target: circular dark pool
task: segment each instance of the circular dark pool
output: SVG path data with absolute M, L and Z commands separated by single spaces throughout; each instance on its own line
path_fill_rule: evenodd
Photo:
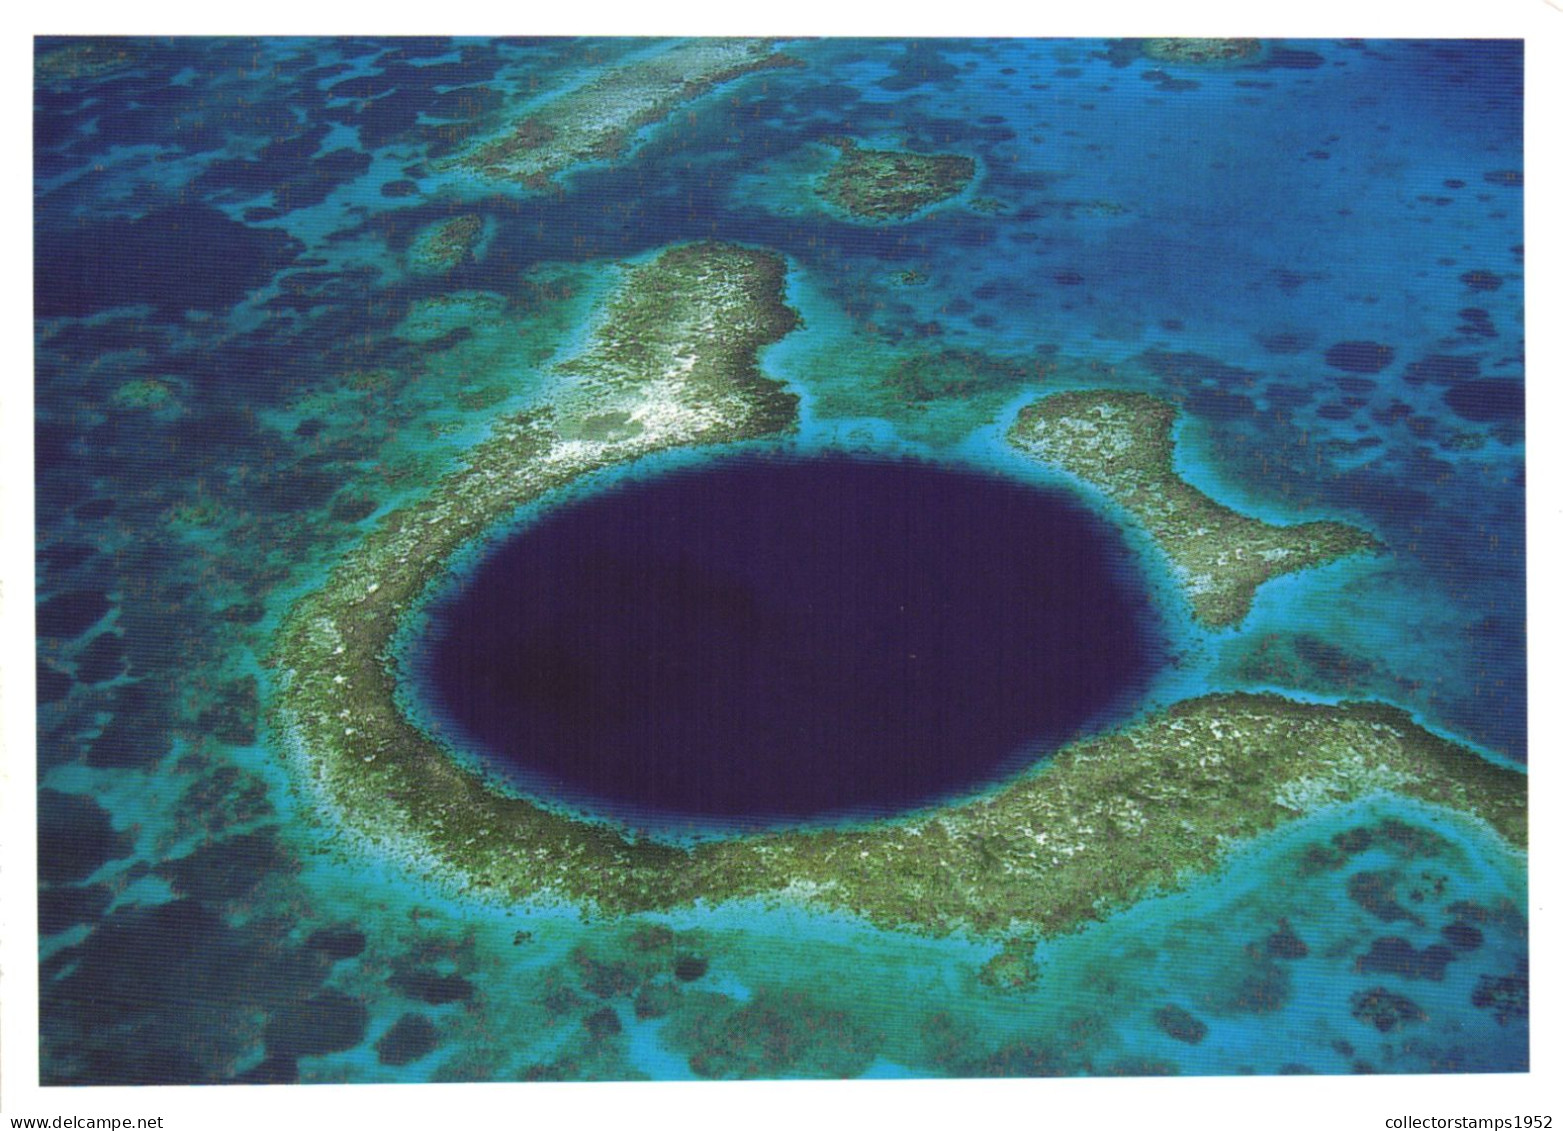
M 502 541 L 431 603 L 409 655 L 418 715 L 468 755 L 534 796 L 646 828 L 738 830 L 833 817 L 884 815 L 961 794 L 1008 776 L 1049 748 L 1124 711 L 1143 691 L 1163 658 L 1157 619 L 1129 551 L 1116 531 L 1065 492 L 925 461 L 829 457 L 737 456 L 620 485 L 557 507 Z

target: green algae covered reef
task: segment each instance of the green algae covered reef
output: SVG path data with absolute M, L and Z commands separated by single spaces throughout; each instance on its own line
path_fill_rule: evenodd
M 135 65 L 138 61 L 136 41 L 129 39 L 106 38 L 102 39 L 86 39 L 39 52 L 34 58 L 34 76 L 37 83 L 44 85 L 100 77 Z
M 408 248 L 407 259 L 409 270 L 414 274 L 431 275 L 448 273 L 472 257 L 483 234 L 483 221 L 477 214 L 467 213 L 439 221 L 419 233 Z
M 864 148 L 848 137 L 828 140 L 841 154 L 821 181 L 818 191 L 826 201 L 855 218 L 873 221 L 901 220 L 964 191 L 976 173 L 976 162 L 971 157 L 955 154 L 933 154 Z
M 508 123 L 497 135 L 488 135 L 450 160 L 449 165 L 492 179 L 518 182 L 536 190 L 547 187 L 556 175 L 587 162 L 612 160 L 627 151 L 635 131 L 667 118 L 676 107 L 724 83 L 759 70 L 803 64 L 774 50 L 770 40 L 692 39 L 642 55 L 608 69 L 587 84 L 552 97 Z
M 1254 38 L 1186 38 L 1165 37 L 1144 40 L 1141 45 L 1142 53 L 1151 59 L 1161 62 L 1203 65 L 1231 63 L 1253 58 L 1262 51 L 1262 41 Z
M 1061 468 L 1100 489 L 1141 521 L 1169 558 L 1191 602 L 1195 618 L 1212 628 L 1236 625 L 1248 614 L 1256 588 L 1270 578 L 1323 564 L 1349 554 L 1379 548 L 1371 534 L 1350 525 L 1323 520 L 1279 527 L 1228 509 L 1177 476 L 1173 466 L 1175 405 L 1145 394 L 1089 391 L 1053 394 L 1023 408 L 1009 433 L 1009 442 L 1021 451 Z
M 557 902 L 612 916 L 748 900 L 853 914 L 881 928 L 1012 940 L 987 976 L 999 988 L 1027 985 L 1035 976 L 1017 939 L 1062 934 L 1217 870 L 1234 846 L 1340 803 L 1391 793 L 1484 822 L 1517 851 L 1525 845 L 1526 777 L 1417 726 L 1404 711 L 1373 703 L 1303 704 L 1274 695 L 1214 694 L 1185 701 L 1113 732 L 1075 741 L 1023 776 L 986 796 L 859 828 L 802 829 L 680 845 L 633 837 L 609 825 L 575 819 L 500 789 L 463 765 L 400 710 L 394 636 L 451 555 L 518 507 L 597 469 L 679 446 L 729 442 L 786 432 L 797 421 L 797 399 L 758 370 L 757 353 L 797 325 L 783 300 L 786 264 L 774 254 L 717 243 L 678 246 L 627 270 L 578 353 L 554 367 L 558 388 L 548 406 L 507 418 L 425 497 L 387 515 L 320 588 L 297 602 L 277 635 L 272 723 L 322 821 L 333 820 L 350 848 L 386 854 L 436 882 L 492 903 Z M 1127 506 L 1198 542 L 1194 530 L 1229 513 L 1174 478 L 1170 463 L 1171 406 L 1147 397 L 1098 392 L 1049 396 L 1023 413 L 1016 432 L 1086 478 L 1111 466 L 1131 486 Z M 1056 425 L 1070 442 L 1045 439 Z

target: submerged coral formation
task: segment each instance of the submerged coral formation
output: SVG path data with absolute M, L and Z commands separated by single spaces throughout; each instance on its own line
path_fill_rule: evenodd
M 818 191 L 825 200 L 858 220 L 902 220 L 964 191 L 976 174 L 975 160 L 959 154 L 926 154 L 914 152 L 863 148 L 850 138 L 828 139 L 841 155 L 825 175 Z
M 1235 626 L 1247 615 L 1257 586 L 1274 577 L 1317 566 L 1352 553 L 1376 549 L 1378 541 L 1366 532 L 1343 523 L 1320 521 L 1278 527 L 1223 506 L 1179 477 L 1173 468 L 1175 405 L 1148 395 L 1093 391 L 1056 394 L 1024 407 L 1009 433 L 1009 441 L 1023 452 L 1060 467 L 1104 492 L 1140 520 L 1169 558 L 1192 603 L 1195 618 L 1211 627 Z

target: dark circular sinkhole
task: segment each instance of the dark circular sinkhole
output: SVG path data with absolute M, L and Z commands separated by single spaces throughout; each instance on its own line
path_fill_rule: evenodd
M 1122 715 L 1142 694 L 1164 659 L 1159 622 L 1130 552 L 1116 531 L 1066 492 L 928 462 L 831 456 L 732 457 L 616 486 L 560 506 L 503 539 L 433 601 L 407 651 L 417 715 L 469 757 L 534 796 L 652 832 L 732 832 L 829 819 L 881 816 L 940 801 L 1003 779 L 1070 737 Z

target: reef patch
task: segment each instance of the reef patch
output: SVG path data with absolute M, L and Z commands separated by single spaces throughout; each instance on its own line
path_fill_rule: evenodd
M 825 175 L 817 191 L 827 202 L 857 219 L 873 221 L 904 220 L 929 207 L 958 195 L 970 184 L 976 173 L 976 160 L 960 154 L 934 154 L 860 147 L 853 139 L 843 137 L 827 139 L 839 152 L 839 157 Z
M 550 98 L 508 123 L 496 136 L 488 134 L 444 164 L 490 179 L 518 182 L 532 189 L 544 189 L 560 174 L 589 162 L 613 160 L 627 151 L 637 130 L 666 119 L 675 108 L 722 84 L 758 70 L 802 65 L 796 60 L 775 51 L 768 40 L 694 39 L 683 41 L 610 68 L 585 85 Z
M 1009 442 L 1021 451 L 1067 471 L 1095 487 L 1133 514 L 1167 555 L 1190 600 L 1195 618 L 1210 627 L 1231 627 L 1246 618 L 1257 586 L 1274 577 L 1327 563 L 1348 554 L 1379 549 L 1379 542 L 1365 530 L 1326 520 L 1278 527 L 1227 508 L 1177 476 L 1173 466 L 1175 405 L 1146 394 L 1088 391 L 1054 394 L 1024 407 L 1009 432 Z

